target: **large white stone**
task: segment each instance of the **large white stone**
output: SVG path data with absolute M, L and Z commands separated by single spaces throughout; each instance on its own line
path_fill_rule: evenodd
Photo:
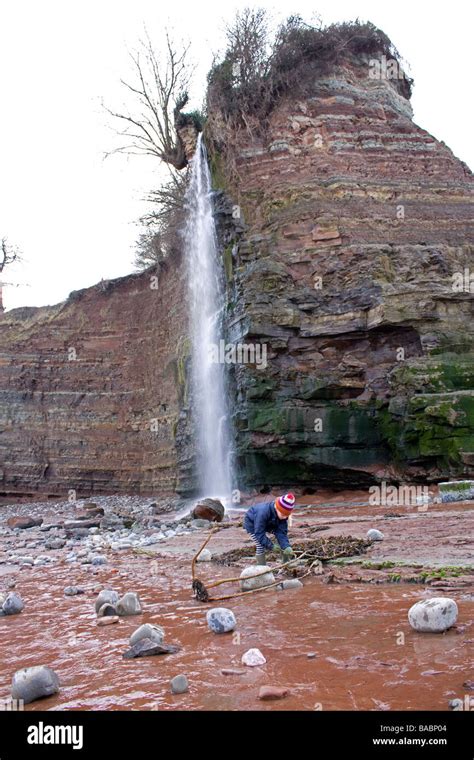
M 241 582 L 240 580 L 241 591 L 247 591 L 264 587 L 276 581 L 271 568 L 265 565 L 255 565 L 245 568 L 240 575 Z M 248 577 L 256 575 L 258 576 L 254 578 Z
M 455 624 L 458 614 L 458 608 L 456 602 L 450 598 L 440 597 L 433 598 L 420 601 L 413 605 L 408 612 L 408 619 L 411 626 L 414 630 L 421 632 L 444 632 Z
M 266 663 L 266 659 L 258 648 L 253 648 L 244 653 L 241 660 L 243 664 L 247 666 L 254 667 L 262 665 Z
M 380 531 L 376 529 L 370 529 L 367 533 L 367 538 L 371 541 L 380 541 L 384 539 L 384 534 Z

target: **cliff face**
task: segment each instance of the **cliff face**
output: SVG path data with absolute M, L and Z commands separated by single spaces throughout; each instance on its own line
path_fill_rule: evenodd
M 184 358 L 186 315 L 183 277 L 178 266 L 170 265 L 161 271 L 158 290 L 151 274 L 132 275 L 72 294 L 66 302 L 53 307 L 18 309 L 0 316 L 0 492 L 4 495 L 23 495 L 37 493 L 65 497 L 71 488 L 81 495 L 93 493 L 174 491 L 177 481 L 177 458 L 175 440 L 182 391 L 179 367 Z
M 213 144 L 214 179 L 240 204 L 248 229 L 234 249 L 228 327 L 231 340 L 267 344 L 268 366 L 242 365 L 235 368 L 236 400 L 235 415 L 240 463 L 248 483 L 364 483 L 375 476 L 401 478 L 434 477 L 474 473 L 474 336 L 472 292 L 454 285 L 453 277 L 473 265 L 473 174 L 450 150 L 412 122 L 412 109 L 397 82 L 369 79 L 367 61 L 339 66 L 330 76 L 315 79 L 310 97 L 281 99 L 270 114 L 266 132 L 259 136 L 245 128 L 230 131 L 220 113 L 211 114 L 207 137 Z
M 474 347 L 473 302 L 469 279 L 473 265 L 473 175 L 445 146 L 413 123 L 406 89 L 396 81 L 370 80 L 367 61 L 359 58 L 314 78 L 304 97 L 280 97 L 269 114 L 265 130 L 231 128 L 218 110 L 212 111 L 206 128 L 215 185 L 226 192 L 216 195 L 216 213 L 228 284 L 227 336 L 230 341 L 265 346 L 267 361 L 231 366 L 232 402 L 241 485 L 307 484 L 358 485 L 380 478 L 411 480 L 474 474 Z M 64 304 L 37 309 L 20 309 L 0 316 L 0 494 L 65 495 L 71 488 L 81 493 L 192 491 L 195 486 L 193 431 L 188 379 L 187 301 L 183 260 L 167 261 L 155 290 L 149 273 L 133 275 L 72 294 Z

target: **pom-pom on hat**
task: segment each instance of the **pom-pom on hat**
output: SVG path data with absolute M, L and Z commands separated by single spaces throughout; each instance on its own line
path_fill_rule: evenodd
M 275 507 L 284 513 L 290 514 L 294 508 L 295 502 L 295 497 L 293 493 L 289 493 L 279 497 L 275 501 Z

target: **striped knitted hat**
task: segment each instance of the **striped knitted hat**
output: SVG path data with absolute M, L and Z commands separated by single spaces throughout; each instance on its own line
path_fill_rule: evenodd
M 275 507 L 284 513 L 290 514 L 294 508 L 295 502 L 295 497 L 293 493 L 289 493 L 279 497 L 275 501 Z

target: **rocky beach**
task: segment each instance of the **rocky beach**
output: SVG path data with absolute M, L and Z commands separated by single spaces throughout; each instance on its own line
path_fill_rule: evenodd
M 321 561 L 308 576 L 304 566 L 274 572 L 279 585 L 248 597 L 203 603 L 193 598 L 191 561 L 214 525 L 203 519 L 192 519 L 187 504 L 171 499 L 161 505 L 149 498 L 116 496 L 95 498 L 93 502 L 25 503 L 2 507 L 0 535 L 0 592 L 2 599 L 18 595 L 24 607 L 13 614 L 5 614 L 1 622 L 4 655 L 0 669 L 0 696 L 9 699 L 13 675 L 24 668 L 43 666 L 57 674 L 59 691 L 25 705 L 25 710 L 63 709 L 332 710 L 448 710 L 472 690 L 472 672 L 469 665 L 473 642 L 474 580 L 473 546 L 474 510 L 471 502 L 430 503 L 427 509 L 416 506 L 393 508 L 371 506 L 364 491 L 333 493 L 328 491 L 303 499 L 290 531 L 294 545 L 323 546 L 350 536 L 366 545 L 362 554 Z M 195 573 L 206 582 L 239 576 L 246 568 L 255 568 L 251 543 L 242 528 L 242 511 L 231 511 L 215 530 Z M 455 601 L 459 612 L 453 625 L 443 633 L 419 633 L 409 624 L 408 613 L 415 603 L 441 597 Z M 232 611 L 236 621 L 227 633 L 215 634 L 206 620 L 210 610 L 223 607 Z M 176 647 L 177 651 L 157 656 L 123 657 L 142 637 L 156 645 Z M 99 612 L 108 589 L 116 606 L 124 595 L 138 596 L 138 607 Z M 257 649 L 266 661 L 249 667 L 241 662 L 246 652 Z M 216 595 L 239 593 L 239 583 L 217 586 Z M 380 530 L 384 540 L 367 540 L 369 530 Z M 277 556 L 269 558 L 270 567 L 279 565 Z

